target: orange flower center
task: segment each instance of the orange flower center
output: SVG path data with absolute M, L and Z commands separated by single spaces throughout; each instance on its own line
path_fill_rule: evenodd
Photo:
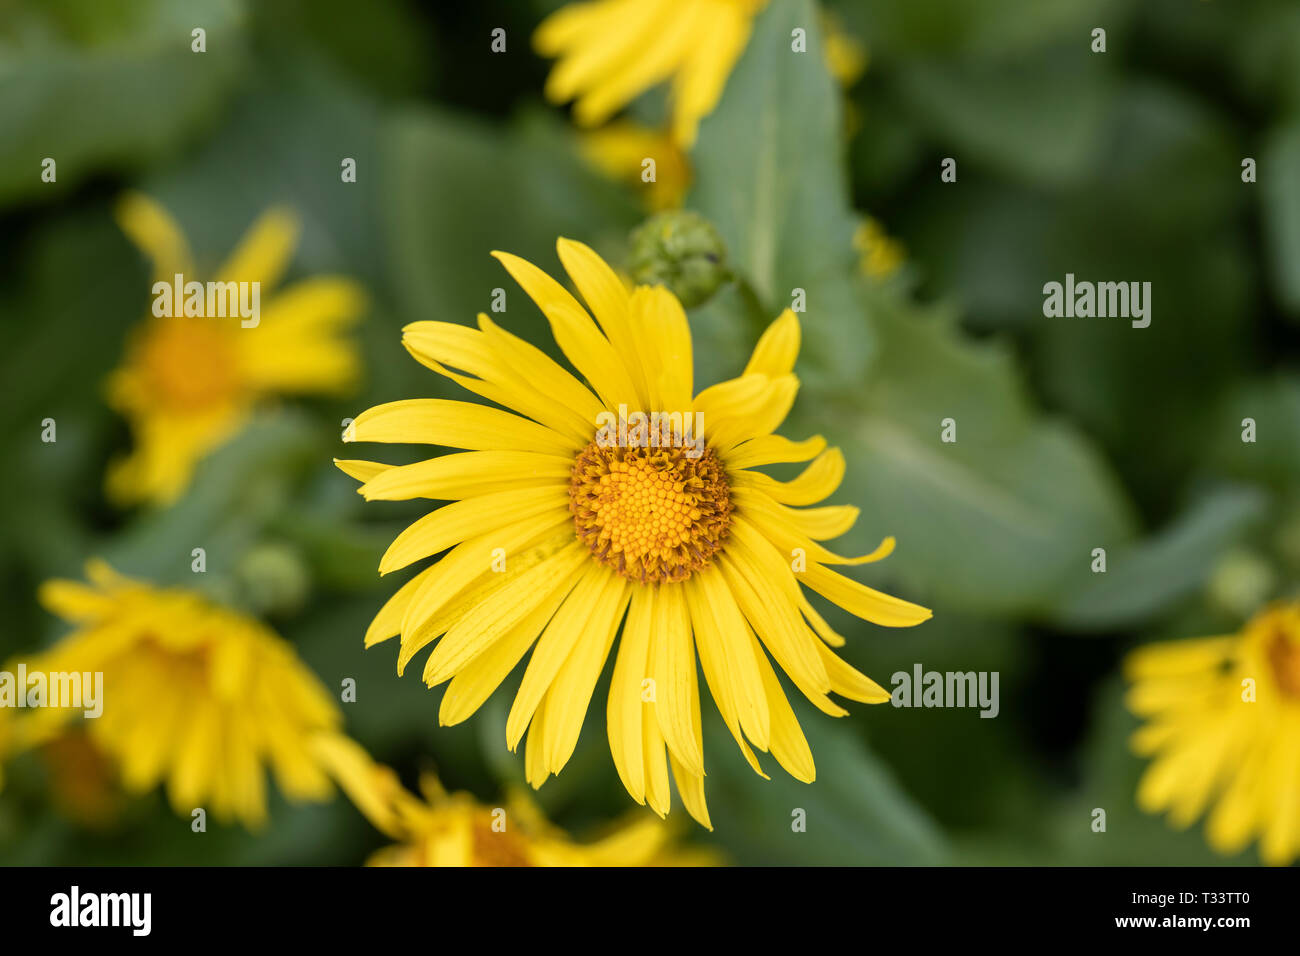
M 471 832 L 473 861 L 472 865 L 482 867 L 529 867 L 533 865 L 526 843 L 511 831 L 501 831 L 493 830 L 490 815 L 474 821 Z
M 1288 697 L 1300 699 L 1300 643 L 1290 638 L 1286 633 L 1279 629 L 1271 637 L 1266 648 L 1267 655 L 1274 672 L 1274 677 L 1279 687 Z
M 166 318 L 153 324 L 137 348 L 135 359 L 149 392 L 170 408 L 182 411 L 197 411 L 221 404 L 238 394 L 242 386 L 237 357 L 227 331 L 215 321 L 200 317 Z
M 648 583 L 681 581 L 710 564 L 727 536 L 733 508 L 725 472 L 711 448 L 693 459 L 686 448 L 603 447 L 594 441 L 583 450 L 575 462 L 569 486 L 570 506 L 578 538 L 588 546 L 596 560 L 626 577 Z

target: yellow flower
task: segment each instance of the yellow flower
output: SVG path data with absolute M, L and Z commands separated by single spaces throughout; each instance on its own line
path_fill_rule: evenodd
M 875 219 L 868 219 L 859 225 L 853 236 L 853 244 L 859 255 L 859 269 L 865 275 L 872 278 L 881 279 L 887 278 L 897 272 L 904 260 L 904 256 L 902 244 L 888 235 Z
M 682 149 L 693 145 L 699 121 L 715 108 L 731 70 L 747 44 L 754 19 L 768 0 L 590 0 L 562 7 L 540 24 L 533 38 L 538 54 L 559 60 L 547 80 L 545 93 L 555 103 L 576 99 L 573 115 L 582 126 L 599 126 L 643 92 L 665 81 L 671 81 L 672 112 L 670 133 Z
M 510 411 L 467 402 L 423 398 L 380 405 L 357 416 L 349 440 L 432 444 L 469 450 L 397 468 L 365 461 L 338 462 L 367 499 L 429 498 L 454 501 L 422 517 L 396 538 L 379 565 L 384 574 L 452 549 L 404 585 L 382 608 L 366 634 L 367 647 L 400 634 L 399 674 L 416 653 L 436 642 L 423 670 L 429 687 L 450 681 L 439 708 L 442 725 L 469 718 L 532 647 L 532 654 L 507 721 L 507 745 L 514 750 L 527 730 L 526 777 L 536 787 L 563 768 L 574 749 L 594 688 L 622 624 L 607 711 L 608 738 L 617 770 L 630 794 L 662 815 L 669 810 L 669 766 L 689 812 L 707 827 L 696 655 L 724 720 L 753 769 L 763 774 L 750 743 L 802 781 L 814 779 L 813 758 L 767 654 L 814 705 L 835 717 L 846 713 L 828 693 L 868 703 L 889 700 L 889 693 L 845 663 L 829 649 L 844 644 L 802 593 L 801 584 L 860 617 L 888 626 L 912 626 L 930 617 L 930 611 L 866 587 L 828 567 L 879 560 L 893 551 L 892 537 L 866 557 L 842 558 L 816 543 L 845 533 L 859 513 L 847 505 L 801 510 L 833 493 L 844 475 L 844 457 L 819 436 L 798 443 L 773 434 L 794 402 L 798 383 L 792 372 L 801 336 L 796 316 L 787 310 L 764 333 L 742 376 L 694 393 L 690 329 L 679 301 L 662 286 L 628 288 L 590 248 L 562 238 L 558 256 L 600 325 L 560 283 L 518 256 L 494 254 L 544 313 L 561 349 L 589 385 L 480 314 L 478 330 L 440 321 L 406 326 L 403 343 L 418 361 Z M 676 415 L 676 430 L 660 419 L 655 448 L 618 433 L 641 414 Z M 761 466 L 812 460 L 800 477 L 782 482 L 754 469 Z
M 1137 803 L 1145 812 L 1167 812 L 1173 825 L 1185 828 L 1208 810 L 1206 833 L 1210 845 L 1219 853 L 1234 854 L 1258 838 L 1261 858 L 1268 864 L 1286 865 L 1300 856 L 1300 602 L 1269 607 L 1254 617 L 1238 635 L 1156 644 L 1137 649 L 1126 661 L 1126 674 L 1133 685 L 1126 700 L 1130 709 L 1148 722 L 1132 738 L 1136 753 L 1154 758 L 1138 786 Z
M 611 179 L 630 182 L 646 190 L 646 205 L 653 211 L 680 208 L 690 184 L 691 174 L 687 157 L 672 139 L 664 133 L 627 121 L 617 121 L 597 130 L 586 132 L 579 141 L 582 154 L 591 165 Z M 646 159 L 654 159 L 654 180 L 647 183 L 644 179 Z
M 718 860 L 710 851 L 684 850 L 673 844 L 671 827 L 652 817 L 643 818 L 620 825 L 606 837 L 594 843 L 579 844 L 546 820 L 537 806 L 522 793 L 514 792 L 504 806 L 492 807 L 481 803 L 468 793 L 448 794 L 434 776 L 426 774 L 421 779 L 422 798 L 404 789 L 391 769 L 373 762 L 357 744 L 344 739 L 334 739 L 318 748 L 340 785 L 377 830 L 400 842 L 375 853 L 366 863 L 370 866 L 504 867 L 509 866 L 657 866 L 714 865 Z
M 117 764 L 125 790 L 143 793 L 164 782 L 174 810 L 185 818 L 201 806 L 216 818 L 257 826 L 266 815 L 265 767 L 273 768 L 281 790 L 293 800 L 325 800 L 332 792 L 331 783 L 310 749 L 317 738 L 336 736 L 342 719 L 337 705 L 288 644 L 259 622 L 212 604 L 195 593 L 179 589 L 165 590 L 119 575 L 101 561 L 87 563 L 88 584 L 56 579 L 43 583 L 38 596 L 45 607 L 75 624 L 76 630 L 26 665 L 28 673 L 102 673 L 102 715 L 83 719 L 83 709 L 47 707 L 26 712 L 24 740 L 28 746 L 48 741 L 75 719 L 96 747 Z
M 276 208 L 262 216 L 213 279 L 219 283 L 246 283 L 246 301 L 251 304 L 252 283 L 258 283 L 259 313 L 246 319 L 223 306 L 226 316 L 207 315 L 208 295 L 192 299 L 200 315 L 184 314 L 188 298 L 155 311 L 132 333 L 123 364 L 108 378 L 108 403 L 129 420 L 135 445 L 131 455 L 110 465 L 106 488 L 111 499 L 123 505 L 145 502 L 167 504 L 179 496 L 190 482 L 196 463 L 236 433 L 259 403 L 278 393 L 331 393 L 349 389 L 358 371 L 353 346 L 339 335 L 341 328 L 360 316 L 364 297 L 355 282 L 336 276 L 313 277 L 271 294 L 289 265 L 300 228 L 292 214 Z M 179 274 L 183 284 L 197 281 L 187 244 L 177 225 L 163 209 L 145 196 L 130 194 L 118 206 L 119 225 L 152 261 L 154 282 L 173 287 Z

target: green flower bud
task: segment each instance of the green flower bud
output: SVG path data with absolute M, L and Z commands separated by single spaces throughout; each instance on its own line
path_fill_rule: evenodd
M 726 249 L 721 237 L 713 225 L 697 213 L 685 210 L 658 213 L 636 229 L 631 236 L 632 251 L 629 266 L 633 280 L 640 284 L 664 286 L 676 295 L 684 307 L 690 308 L 705 303 L 732 275 L 726 263 Z
M 309 573 L 297 551 L 290 546 L 276 543 L 264 543 L 256 546 L 242 557 L 235 570 L 238 589 L 246 604 L 260 613 L 291 613 L 302 607 L 308 595 L 310 584 Z
M 1218 607 L 1245 619 L 1259 609 L 1273 591 L 1277 583 L 1277 578 L 1268 562 L 1256 553 L 1239 547 L 1230 551 L 1221 558 L 1212 572 L 1207 589 L 1211 601 Z

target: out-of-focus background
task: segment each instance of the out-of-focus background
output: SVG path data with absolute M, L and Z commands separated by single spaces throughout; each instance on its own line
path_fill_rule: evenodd
M 896 670 L 998 671 L 1000 714 L 854 705 L 837 721 L 795 703 L 819 764 L 816 784 L 754 777 L 705 701 L 711 835 L 676 810 L 683 837 L 741 863 L 1256 863 L 1254 848 L 1226 861 L 1209 850 L 1198 825 L 1181 832 L 1134 806 L 1142 760 L 1132 755 L 1119 663 L 1127 650 L 1153 639 L 1231 633 L 1261 603 L 1294 590 L 1300 566 L 1300 10 L 1292 0 L 907 0 L 827 0 L 832 35 L 865 53 L 865 69 L 851 84 L 774 82 L 773 45 L 751 44 L 688 158 L 695 178 L 685 203 L 718 225 L 750 290 L 729 287 L 691 314 L 700 382 L 738 373 L 762 325 L 806 289 L 801 397 L 785 435 L 823 434 L 847 452 L 849 476 L 834 500 L 864 509 L 844 553 L 896 534 L 898 552 L 859 579 L 935 608 L 932 622 L 895 632 L 836 615 L 849 661 L 885 685 Z M 414 397 L 463 397 L 400 348 L 400 327 L 423 318 L 471 323 L 503 286 L 510 305 L 495 320 L 555 354 L 541 317 L 487 253 L 507 249 L 555 272 L 555 237 L 579 238 L 625 266 L 629 232 L 648 215 L 645 190 L 593 168 L 566 111 L 542 99 L 549 63 L 530 50 L 529 35 L 557 2 L 367 0 L 0 0 L 0 528 L 0 660 L 49 645 L 68 629 L 34 602 L 38 584 L 102 555 L 125 573 L 220 596 L 238 593 L 254 551 L 288 569 L 263 597 L 262 614 L 332 690 L 354 677 L 358 700 L 343 705 L 349 733 L 409 780 L 423 767 L 489 801 L 522 775 L 522 759 L 504 750 L 505 690 L 463 726 L 437 727 L 438 691 L 425 690 L 416 667 L 399 680 L 389 643 L 363 652 L 361 634 L 397 582 L 375 572 L 388 541 L 428 503 L 363 503 L 330 458 L 358 456 L 339 441 L 343 420 L 376 403 Z M 104 383 L 150 304 L 149 266 L 113 220 L 114 203 L 129 189 L 152 196 L 178 220 L 201 263 L 218 262 L 268 206 L 292 205 L 304 226 L 290 278 L 335 272 L 360 281 L 371 302 L 356 330 L 365 384 L 347 399 L 283 399 L 202 464 L 191 488 L 167 509 L 117 509 L 103 494 L 106 463 L 129 447 L 127 424 L 104 403 Z M 0 863 L 356 864 L 384 842 L 347 801 L 293 807 L 277 795 L 262 833 L 218 825 L 195 837 L 159 793 L 127 799 L 86 753 L 31 753 L 9 763 L 0 797 Z M 537 795 L 551 819 L 580 835 L 632 808 L 608 757 L 601 683 L 572 763 Z M 1044 319 L 1042 285 L 1065 277 L 1152 282 L 1152 326 L 1138 331 L 1119 319 Z M 825 32 L 811 2 L 774 0 L 755 35 L 805 17 L 817 54 Z M 869 216 L 886 251 L 864 264 L 848 239 Z M 664 104 L 652 93 L 632 113 L 653 122 Z M 939 445 L 940 421 L 956 420 L 958 443 Z M 57 157 L 57 182 L 41 181 L 41 158 Z M 807 833 L 790 831 L 793 807 L 807 809 Z M 206 29 L 206 53 L 190 52 L 191 28 Z M 1242 444 L 1246 416 L 1269 440 Z M 342 158 L 356 159 L 357 182 L 340 182 Z M 205 575 L 191 572 L 191 549 L 208 553 Z M 1107 549 L 1107 574 L 1090 571 L 1096 547 Z M 1242 182 L 1242 159 L 1257 161 L 1258 183 Z M 957 182 L 940 181 L 944 158 L 957 159 Z M 45 418 L 57 420 L 57 443 L 39 440 Z M 1106 53 L 1090 51 L 1093 28 L 1106 29 Z M 1093 808 L 1107 810 L 1107 833 L 1092 832 Z M 491 52 L 493 29 L 505 29 L 506 52 Z M 372 456 L 414 460 L 397 446 Z

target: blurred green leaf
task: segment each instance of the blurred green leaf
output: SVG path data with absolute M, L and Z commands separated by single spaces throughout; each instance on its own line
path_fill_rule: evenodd
M 1257 172 L 1265 226 L 1268 240 L 1270 273 L 1279 298 L 1293 319 L 1300 319 L 1300 122 L 1293 122 L 1271 134 L 1261 151 Z
M 917 62 L 904 69 L 899 78 L 904 107 L 922 123 L 948 154 L 959 158 L 959 174 L 964 163 L 981 164 L 1030 183 L 1076 182 L 1090 167 L 1104 144 L 1105 119 L 1113 97 L 1105 58 L 1088 53 L 1085 33 L 1066 51 L 1012 66 L 967 65 L 944 62 Z
M 1038 0 L 982 0 L 978 4 L 962 0 L 914 0 L 904 3 L 861 3 L 856 0 L 832 0 L 831 5 L 853 30 L 869 40 L 874 57 L 886 58 L 942 56 L 950 60 L 979 60 L 995 62 L 1053 45 L 1073 41 L 1087 51 L 1092 27 L 1107 26 L 1108 40 L 1121 34 L 1130 14 L 1117 0 L 1056 0 L 1047 4 Z
M 173 154 L 214 115 L 247 61 L 241 36 L 243 13 L 241 0 L 198 0 L 182 5 L 159 1 L 103 4 L 89 0 L 61 0 L 57 3 L 21 3 L 0 28 L 0 197 L 2 203 L 21 197 L 62 195 L 97 170 L 138 168 Z M 206 53 L 191 52 L 191 29 L 206 29 Z M 48 157 L 57 161 L 57 182 L 42 182 L 42 161 Z
M 1265 482 L 1279 491 L 1300 489 L 1300 379 L 1293 374 L 1279 373 L 1267 378 L 1261 377 L 1241 382 L 1227 393 L 1213 416 L 1208 418 L 1207 425 L 1213 440 L 1208 443 L 1205 458 L 1208 464 L 1228 476 Z M 1248 418 L 1255 423 L 1255 442 L 1243 442 L 1244 423 Z
M 858 258 L 851 243 L 857 218 L 850 207 L 844 163 L 840 93 L 826 67 L 817 12 L 811 0 L 770 4 L 756 23 L 755 30 L 716 110 L 703 121 L 693 157 L 697 181 L 688 203 L 716 226 L 727 244 L 730 261 L 758 294 L 762 314 L 750 316 L 762 327 L 790 304 L 795 288 L 807 291 L 805 363 L 844 380 L 856 374 L 871 354 L 872 337 L 853 278 Z M 792 30 L 807 30 L 807 52 L 792 51 Z M 813 376 L 808 385 L 816 389 L 824 383 Z
M 1055 862 L 1063 856 L 1079 865 L 1137 866 L 1208 866 L 1257 862 L 1253 848 L 1229 859 L 1214 853 L 1205 842 L 1202 819 L 1187 830 L 1176 830 L 1164 819 L 1138 810 L 1135 797 L 1138 783 L 1148 763 L 1132 753 L 1128 740 L 1139 725 L 1137 719 L 1123 706 L 1123 683 L 1117 678 L 1107 681 L 1099 691 L 1093 709 L 1092 729 L 1083 750 L 1081 783 L 1059 809 L 1056 826 L 1057 850 L 1045 862 Z M 1106 811 L 1105 832 L 1092 831 L 1095 809 Z
M 734 862 L 743 865 L 931 865 L 944 861 L 945 844 L 937 828 L 900 788 L 890 772 L 854 734 L 851 726 L 802 709 L 808 715 L 801 722 L 817 763 L 818 780 L 808 785 L 789 776 L 769 758 L 764 763 L 771 780 L 760 779 L 736 751 L 735 744 L 718 720 L 707 722 L 709 752 L 719 755 L 710 761 L 706 793 L 717 838 Z M 802 810 L 806 830 L 795 831 L 796 810 Z
M 253 420 L 238 436 L 198 464 L 193 484 L 183 498 L 167 509 L 143 511 L 132 525 L 105 544 L 100 555 L 122 572 L 165 584 L 183 583 L 201 588 L 210 580 L 225 578 L 267 524 L 292 500 L 292 489 L 306 471 L 317 464 L 319 434 L 302 415 L 286 411 Z M 205 549 L 207 571 L 200 575 L 191 571 L 191 551 L 198 546 Z
M 862 507 L 864 516 L 853 540 L 863 545 L 894 534 L 900 545 L 887 565 L 932 602 L 1003 613 L 1026 613 L 1048 606 L 1086 570 L 1091 548 L 1124 543 L 1134 534 L 1130 506 L 1112 472 L 1090 444 L 1067 423 L 1046 418 L 1034 409 L 1006 349 L 966 341 L 946 317 L 914 315 L 881 299 L 874 312 L 881 341 L 880 356 L 862 394 L 823 426 L 833 441 L 852 436 L 844 445 L 849 467 L 845 499 Z M 944 419 L 956 422 L 956 442 L 941 441 Z
M 1263 494 L 1249 487 L 1221 488 L 1201 498 L 1183 511 L 1170 527 L 1125 549 L 1108 550 L 1106 573 L 1094 575 L 1091 584 L 1070 592 L 1052 613 L 1053 622 L 1066 627 L 1098 630 L 1137 626 L 1203 587 L 1224 552 L 1264 515 L 1268 501 Z
M 1169 84 L 1129 80 L 1108 119 L 1106 141 L 1118 144 L 1096 160 L 1079 186 L 1046 188 L 973 176 L 949 189 L 930 190 L 926 201 L 910 206 L 902 234 L 940 291 L 968 303 L 973 327 L 1015 329 L 1023 336 L 1029 376 L 1049 403 L 1093 435 L 1122 466 L 1129 488 L 1157 522 L 1168 521 L 1171 476 L 1188 476 L 1213 432 L 1204 410 L 1246 360 L 1254 333 L 1242 317 L 1259 311 L 1255 262 L 1240 224 L 1256 194 L 1239 180 L 1240 147 L 1228 121 L 1185 90 Z M 1063 280 L 1068 272 L 1083 280 L 1150 281 L 1151 325 L 1137 330 L 1122 320 L 1049 318 L 1042 316 L 1043 283 Z
M 616 184 L 600 179 L 577 159 L 567 135 L 550 116 L 533 114 L 506 128 L 444 112 L 423 109 L 395 115 L 382 134 L 381 162 L 384 181 L 384 225 L 390 256 L 390 277 L 400 311 L 407 321 L 426 319 L 473 324 L 476 313 L 489 311 L 495 287 L 506 289 L 507 314 L 493 317 L 512 331 L 549 348 L 550 343 L 538 311 L 490 253 L 496 249 L 520 255 L 553 274 L 558 273 L 555 245 L 559 236 L 580 240 L 598 248 L 622 243 L 641 214 L 631 199 Z

